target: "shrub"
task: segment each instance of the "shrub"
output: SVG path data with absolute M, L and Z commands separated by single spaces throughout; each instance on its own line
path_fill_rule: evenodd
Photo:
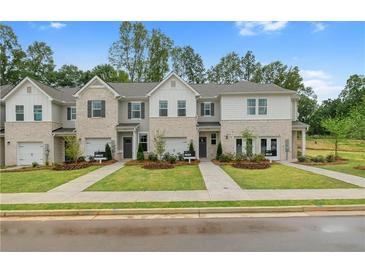
M 236 168 L 253 169 L 265 169 L 270 167 L 271 166 L 269 162 L 267 161 L 264 161 L 260 162 L 237 162 L 231 165 Z
M 174 155 L 170 155 L 169 160 L 168 159 L 169 163 L 174 164 L 176 163 L 177 157 Z
M 331 154 L 330 154 L 326 156 L 326 161 L 329 162 L 335 162 L 336 160 L 336 159 L 335 155 Z
M 78 156 L 77 162 L 85 162 L 85 157 L 84 156 L 80 156 L 79 158 Z
M 105 156 L 107 159 L 108 160 L 112 160 L 112 154 L 111 149 L 108 143 L 107 143 L 105 147 Z
M 234 159 L 234 155 L 231 153 L 226 153 L 228 154 L 223 154 L 219 157 L 219 161 L 222 162 L 229 162 L 233 160 Z
M 137 160 L 142 161 L 144 160 L 144 154 L 142 144 L 140 143 L 138 147 L 137 156 Z
M 304 156 L 300 155 L 299 157 L 298 155 L 298 161 L 301 162 L 306 162 L 308 160 L 306 156 Z
M 264 155 L 260 154 L 256 154 L 250 157 L 250 159 L 251 162 L 259 163 L 260 162 L 266 161 L 266 159 Z
M 40 165 L 36 162 L 32 162 L 32 167 L 36 167 Z
M 76 162 L 79 157 L 81 156 L 80 143 L 78 139 L 74 136 L 66 136 L 64 137 L 65 143 L 65 156 L 69 159 L 74 162 Z
M 222 154 L 223 153 L 222 148 L 221 142 L 220 141 L 217 147 L 216 159 L 219 160 L 219 159 Z
M 235 155 L 235 160 L 238 161 L 243 161 L 248 160 L 248 159 L 247 155 L 243 153 L 240 153 Z
M 193 142 L 194 141 L 190 140 L 189 148 L 189 152 L 192 154 L 196 153 L 195 152 Z
M 325 162 L 325 157 L 321 155 L 318 155 L 314 157 L 313 156 L 312 161 L 317 163 L 321 163 Z
M 176 163 L 176 158 L 177 160 L 176 156 L 173 156 L 175 155 L 168 153 L 170 152 L 167 152 L 163 155 L 162 160 L 168 162 L 172 164 Z
M 156 153 L 150 152 L 148 155 L 148 160 L 155 162 L 158 160 L 158 155 Z
M 174 165 L 171 164 L 166 162 L 148 162 L 150 163 L 145 163 L 143 166 L 143 168 L 150 169 L 167 169 L 174 168 Z
M 184 161 L 184 155 L 183 154 L 179 152 L 177 155 L 177 159 L 180 161 Z
M 156 154 L 157 154 L 160 159 L 165 151 L 165 145 L 166 143 L 164 138 L 164 134 L 158 130 L 157 130 L 153 139 Z

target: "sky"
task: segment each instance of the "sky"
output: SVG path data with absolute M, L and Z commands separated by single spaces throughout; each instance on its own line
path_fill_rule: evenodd
M 175 45 L 179 46 L 190 45 L 201 55 L 207 68 L 219 62 L 220 58 L 233 50 L 243 56 L 248 50 L 252 50 L 257 60 L 264 64 L 278 60 L 290 66 L 299 65 L 305 85 L 310 86 L 314 89 L 320 101 L 330 98 L 336 98 L 343 88 L 350 74 L 365 74 L 365 22 L 284 22 L 278 21 L 248 22 L 159 22 L 143 22 L 148 29 L 159 28 L 174 41 Z M 11 26 L 17 35 L 20 43 L 24 49 L 34 41 L 43 41 L 50 45 L 54 53 L 55 62 L 58 68 L 65 64 L 73 64 L 83 69 L 89 69 L 99 64 L 108 63 L 108 51 L 112 43 L 118 39 L 118 30 L 121 22 L 43 22 L 2 22 L 5 24 Z

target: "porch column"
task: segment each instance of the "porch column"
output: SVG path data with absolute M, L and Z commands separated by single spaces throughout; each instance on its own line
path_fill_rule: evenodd
M 132 159 L 137 159 L 137 134 L 136 130 L 133 130 L 132 146 Z
M 306 154 L 306 131 L 304 128 L 302 131 L 302 147 L 301 145 L 302 152 L 302 156 L 305 156 Z

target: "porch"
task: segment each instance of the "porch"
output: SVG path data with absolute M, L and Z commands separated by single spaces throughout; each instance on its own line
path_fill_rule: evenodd
M 219 122 L 198 122 L 197 126 L 199 134 L 199 159 L 205 159 L 210 160 L 215 158 L 216 157 L 217 147 L 220 141 L 220 128 L 221 126 Z
M 293 161 L 296 161 L 298 156 L 298 142 L 300 142 L 300 155 L 305 157 L 306 153 L 306 133 L 309 127 L 309 125 L 299 121 L 293 121 L 292 124 L 292 157 Z
M 140 124 L 138 123 L 121 123 L 116 126 L 117 136 L 116 148 L 115 155 L 116 159 L 120 160 L 125 159 L 137 159 L 137 152 L 140 134 L 139 130 Z M 147 139 L 146 142 L 147 145 Z

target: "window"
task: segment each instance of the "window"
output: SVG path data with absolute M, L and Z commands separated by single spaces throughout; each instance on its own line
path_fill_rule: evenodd
M 139 144 L 141 144 L 144 152 L 148 151 L 148 138 L 146 133 L 140 133 L 139 138 Z
M 211 145 L 216 145 L 217 140 L 217 136 L 216 133 L 212 133 L 211 136 Z
M 92 103 L 92 117 L 102 117 L 102 104 L 101 100 L 93 100 Z
M 32 89 L 31 85 L 30 87 L 29 85 L 27 88 L 27 93 L 31 93 Z
M 168 116 L 168 101 L 164 100 L 163 101 L 159 101 L 159 116 Z
M 74 106 L 70 107 L 68 107 L 67 110 L 67 120 L 76 120 L 76 107 Z
M 24 105 L 16 105 L 15 108 L 16 117 L 16 121 L 24 121 Z
M 42 121 L 42 105 L 34 105 L 34 121 Z
M 250 115 L 255 115 L 256 113 L 256 99 L 247 99 L 247 114 Z
M 204 116 L 211 116 L 211 103 L 209 102 L 205 103 L 204 104 Z
M 186 116 L 186 101 L 184 100 L 178 100 L 178 104 L 177 102 L 178 106 L 177 106 L 178 108 L 178 116 Z
M 172 88 L 176 87 L 176 81 L 172 80 L 171 83 L 171 87 L 174 87 Z
M 131 114 L 132 119 L 140 119 L 141 117 L 141 103 L 139 102 L 132 102 L 131 106 L 132 116 Z
M 258 114 L 261 115 L 267 115 L 267 99 L 258 99 L 258 106 L 259 106 L 258 110 Z

